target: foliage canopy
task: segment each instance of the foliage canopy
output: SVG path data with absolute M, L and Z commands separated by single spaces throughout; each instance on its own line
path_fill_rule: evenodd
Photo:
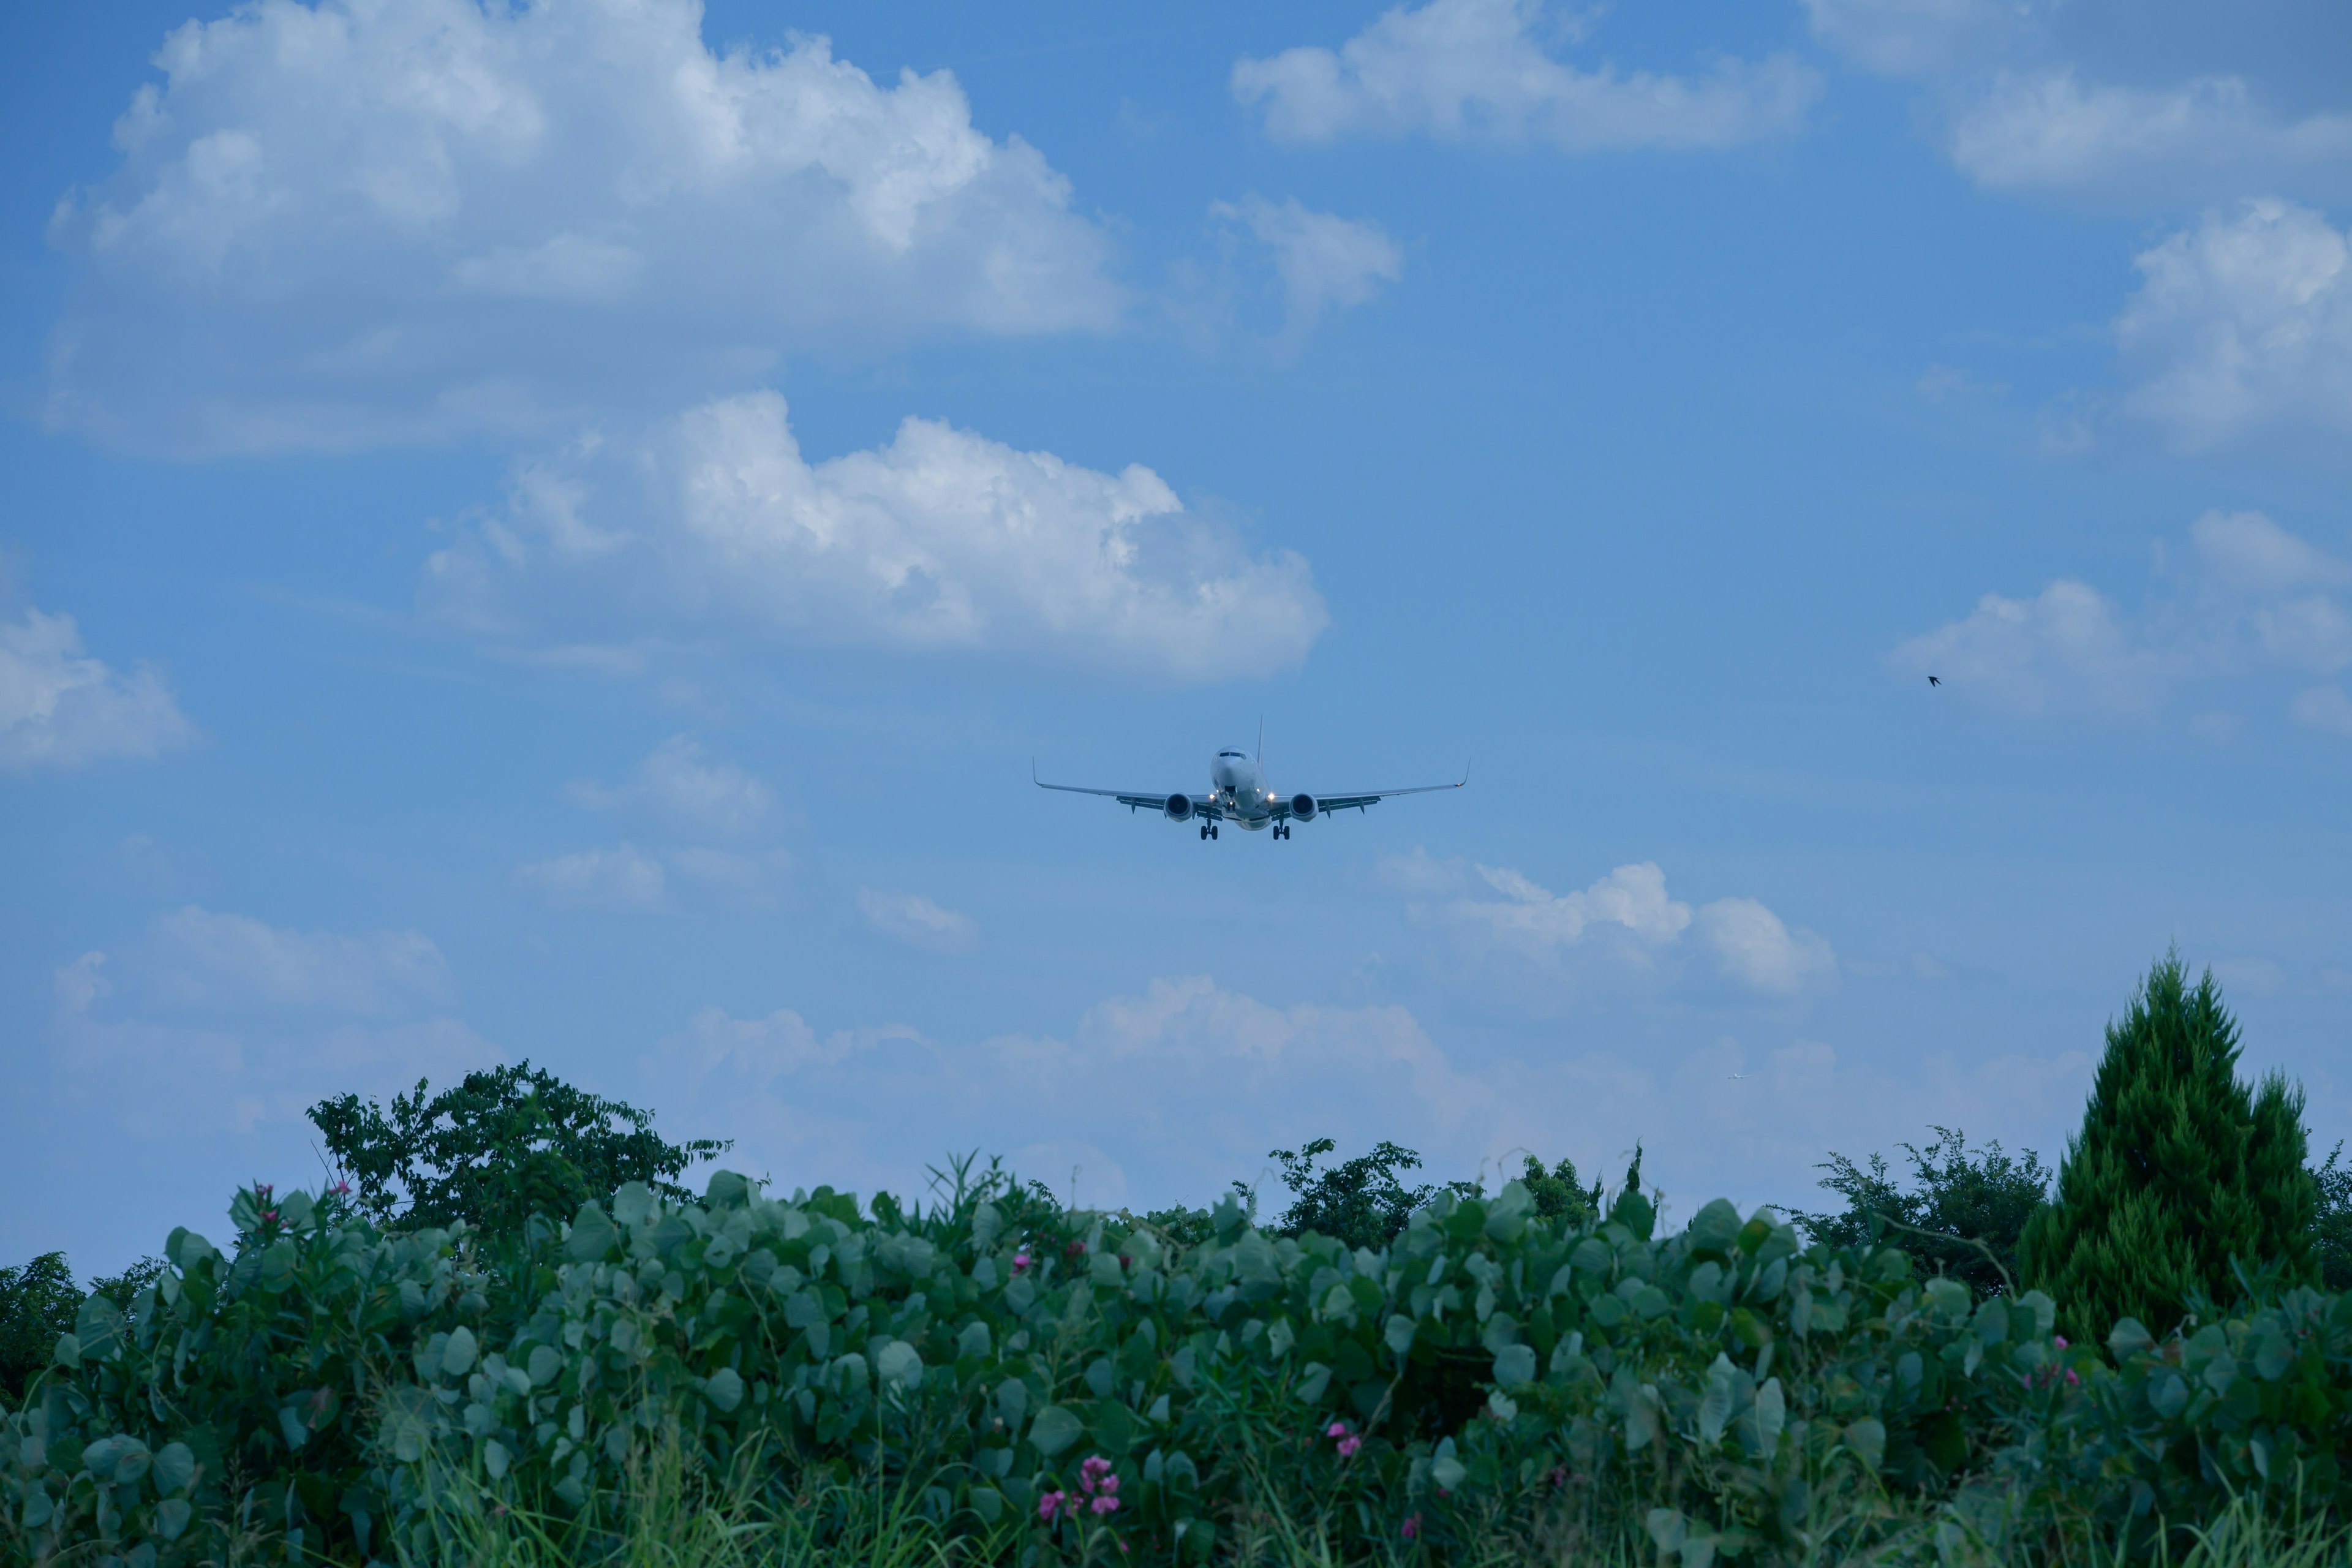
M 2031 1217 L 2021 1239 L 2024 1276 L 2063 1303 L 2069 1332 L 2091 1338 L 2128 1316 L 2163 1333 L 2200 1301 L 2234 1300 L 2252 1275 L 2268 1269 L 2287 1281 L 2308 1276 L 2319 1189 L 2305 1163 L 2302 1090 L 2274 1072 L 2251 1091 L 2238 1077 L 2239 1031 L 2209 970 L 2193 988 L 2177 953 L 2155 964 L 2124 1017 L 2110 1026 L 2081 1132 L 2069 1142 L 2052 1202 Z
M 1910 1189 L 1897 1185 L 1883 1155 L 1871 1154 L 1866 1169 L 1834 1151 L 1819 1168 L 1831 1173 L 1819 1184 L 1847 1199 L 1843 1213 L 1790 1215 L 1809 1235 L 1839 1247 L 1884 1239 L 1901 1245 L 1929 1267 L 1963 1280 L 1980 1292 L 1998 1293 L 2016 1289 L 2019 1242 L 2027 1221 L 2043 1202 L 2053 1173 L 2032 1150 L 2012 1158 L 1996 1139 L 1972 1153 L 1962 1131 L 1937 1125 L 1927 1146 L 1901 1143 L 1912 1167 Z
M 578 1089 L 526 1062 L 468 1073 L 459 1085 L 434 1096 L 422 1078 L 412 1093 L 394 1096 L 389 1111 L 352 1093 L 319 1102 L 310 1112 L 338 1167 L 355 1186 L 350 1201 L 378 1225 L 446 1228 L 459 1222 L 497 1234 L 516 1235 L 533 1214 L 567 1216 L 590 1201 L 605 1202 L 625 1183 L 637 1182 L 677 1202 L 693 1195 L 673 1180 L 691 1165 L 725 1152 L 732 1142 L 703 1139 L 671 1144 L 656 1133 L 651 1112 Z

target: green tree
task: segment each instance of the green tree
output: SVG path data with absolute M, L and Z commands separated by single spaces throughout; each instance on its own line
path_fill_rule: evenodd
M 1527 1153 L 1520 1179 L 1533 1198 L 1538 1216 L 1549 1219 L 1564 1219 L 1574 1226 L 1588 1223 L 1600 1215 L 1602 1188 L 1598 1179 L 1590 1188 L 1583 1186 L 1572 1160 L 1564 1156 L 1549 1173 L 1535 1155 Z
M 1402 1232 L 1412 1213 L 1436 1194 L 1434 1184 L 1406 1185 L 1399 1173 L 1421 1168 L 1418 1153 L 1383 1139 L 1370 1152 L 1327 1169 L 1317 1169 L 1317 1160 L 1337 1149 L 1333 1139 L 1313 1140 L 1298 1151 L 1276 1150 L 1268 1152 L 1295 1199 L 1275 1225 L 1281 1233 L 1295 1236 L 1309 1230 L 1341 1240 L 1350 1247 L 1381 1247 Z
M 64 1253 L 52 1251 L 37 1257 L 19 1268 L 0 1268 L 0 1401 L 12 1404 L 21 1400 L 31 1380 L 50 1365 L 58 1336 L 73 1329 L 82 1294 L 76 1286 Z
M 2302 1090 L 2274 1072 L 2252 1091 L 2236 1075 L 2240 1034 L 2209 971 L 2192 989 L 2177 953 L 2156 963 L 2124 1018 L 2110 1025 L 2082 1130 L 2069 1143 L 2051 1204 L 2032 1215 L 2021 1239 L 2024 1278 L 2057 1299 L 2065 1331 L 2097 1342 L 2125 1315 L 2159 1334 L 2169 1331 L 2200 1297 L 2226 1300 L 2238 1293 L 2240 1272 L 2307 1278 L 2318 1194 L 2305 1161 Z
M 2352 1291 L 2352 1167 L 2342 1163 L 2343 1145 L 2339 1141 L 2326 1163 L 2312 1173 L 2318 1195 L 2318 1206 L 2313 1230 L 2312 1264 L 2314 1271 L 2326 1289 L 2338 1292 Z
M 1937 1125 L 1927 1147 L 1900 1143 L 1912 1167 L 1910 1189 L 1897 1185 L 1883 1155 L 1872 1154 L 1866 1168 L 1835 1151 L 1818 1168 L 1830 1173 L 1819 1184 L 1846 1198 L 1846 1208 L 1836 1214 L 1790 1213 L 1812 1238 L 1836 1247 L 1875 1245 L 1881 1238 L 1984 1294 L 2011 1289 L 2019 1276 L 2018 1247 L 2026 1222 L 2043 1204 L 2053 1173 L 2030 1149 L 2019 1159 L 2009 1155 L 1997 1139 L 1971 1152 L 1962 1131 Z
M 731 1148 L 731 1141 L 697 1140 L 672 1145 L 655 1132 L 651 1112 L 582 1091 L 528 1062 L 467 1074 L 458 1086 L 434 1096 L 422 1078 L 412 1094 L 394 1096 L 389 1110 L 351 1094 L 319 1102 L 310 1111 L 345 1181 L 355 1184 L 349 1201 L 381 1225 L 446 1226 L 457 1220 L 498 1233 L 517 1233 L 533 1213 L 569 1218 L 588 1200 L 606 1201 L 625 1182 L 641 1181 L 677 1201 L 693 1196 L 670 1178 Z

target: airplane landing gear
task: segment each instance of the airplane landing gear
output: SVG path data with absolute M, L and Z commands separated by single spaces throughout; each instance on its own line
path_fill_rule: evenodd
M 1291 827 L 1287 825 L 1277 825 L 1273 831 L 1274 838 L 1286 840 L 1291 837 Z
M 1204 824 L 1200 829 L 1201 837 L 1203 841 L 1213 839 L 1218 837 L 1215 826 Z

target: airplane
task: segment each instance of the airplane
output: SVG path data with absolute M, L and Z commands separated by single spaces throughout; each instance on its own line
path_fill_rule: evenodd
M 1262 765 L 1263 728 L 1255 758 L 1232 747 L 1218 751 L 1210 765 L 1212 790 L 1205 795 L 1126 792 L 1045 783 L 1036 777 L 1033 760 L 1033 783 L 1045 789 L 1111 798 L 1133 810 L 1150 808 L 1177 823 L 1198 820 L 1202 841 L 1217 838 L 1219 825 L 1229 821 L 1250 832 L 1271 829 L 1274 839 L 1288 840 L 1296 824 L 1347 808 L 1363 811 L 1387 797 L 1465 787 L 1469 773 L 1455 783 L 1340 795 L 1296 794 L 1286 798 L 1267 786 Z

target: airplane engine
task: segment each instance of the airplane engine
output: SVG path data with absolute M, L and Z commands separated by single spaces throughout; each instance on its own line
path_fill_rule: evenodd
M 1309 795 L 1302 793 L 1294 796 L 1289 804 L 1290 814 L 1295 820 L 1310 822 L 1317 814 L 1317 801 Z
M 1181 794 L 1175 794 L 1167 798 L 1164 807 L 1165 815 L 1170 820 L 1181 823 L 1188 820 L 1193 814 L 1193 805 L 1189 796 Z

